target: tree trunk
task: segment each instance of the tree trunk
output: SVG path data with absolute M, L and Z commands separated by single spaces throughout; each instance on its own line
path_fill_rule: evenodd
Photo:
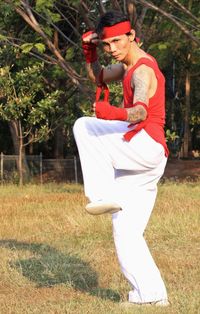
M 19 173 L 19 184 L 22 185 L 23 183 L 23 178 L 25 178 L 27 180 L 29 176 L 29 169 L 26 161 L 25 154 L 25 150 L 23 145 L 22 130 L 20 130 L 21 126 L 20 122 L 15 120 L 11 120 L 13 121 L 9 121 L 9 126 L 13 143 L 14 150 L 14 154 L 18 156 L 18 158 L 16 158 L 16 161 L 17 169 Z M 21 133 L 21 137 L 20 135 Z
M 62 159 L 64 155 L 64 143 L 63 128 L 64 127 L 60 126 L 55 130 L 55 135 L 54 140 L 55 138 L 54 147 L 54 158 L 58 159 Z
M 22 138 L 20 135 L 19 142 L 19 153 L 18 157 L 19 163 L 19 185 L 22 186 L 23 184 L 23 143 Z
M 186 70 L 185 89 L 185 104 L 184 123 L 184 129 L 183 148 L 183 156 L 184 158 L 188 158 L 189 154 L 190 139 L 191 137 L 189 124 L 190 114 L 190 93 L 191 85 L 190 72 L 188 68 Z M 188 54 L 188 62 L 190 58 L 190 54 Z
M 34 149 L 33 144 L 31 141 L 30 144 L 28 146 L 28 153 L 29 155 L 33 155 L 34 152 L 33 147 Z
M 63 164 L 61 160 L 62 159 L 64 158 L 64 143 L 63 128 L 64 127 L 60 126 L 55 130 L 55 134 L 54 141 L 55 139 L 54 146 L 54 157 L 55 159 L 53 167 L 55 172 L 54 176 L 59 180 L 64 177 L 63 176 L 65 171 L 64 172 Z
M 10 130 L 13 143 L 14 150 L 14 154 L 17 155 L 18 155 L 19 149 L 19 136 L 18 132 L 17 121 L 12 120 L 8 122 Z

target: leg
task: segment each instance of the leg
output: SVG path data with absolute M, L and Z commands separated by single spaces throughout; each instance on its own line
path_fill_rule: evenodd
M 139 133 L 128 143 L 123 141 L 123 135 L 127 130 L 127 123 L 118 121 L 106 121 L 93 118 L 81 118 L 76 123 L 74 127 L 74 133 L 80 156 L 84 180 L 85 192 L 92 202 L 104 198 L 108 198 L 120 205 L 123 211 L 113 214 L 113 224 L 114 238 L 118 257 L 123 273 L 133 286 L 134 290 L 130 292 L 129 300 L 133 302 L 149 302 L 167 298 L 166 290 L 159 271 L 154 262 L 143 237 L 143 233 L 147 224 L 154 205 L 157 191 L 157 183 L 164 170 L 166 160 L 162 146 L 149 137 L 144 130 Z
M 138 183 L 144 182 L 138 186 L 135 186 L 135 177 L 130 175 L 126 181 L 126 189 L 128 196 L 124 198 L 123 210 L 122 211 L 112 215 L 113 221 L 113 231 L 117 254 L 122 271 L 131 284 L 134 290 L 130 291 L 129 296 L 129 301 L 136 303 L 143 303 L 163 300 L 167 300 L 167 292 L 159 271 L 151 255 L 144 238 L 143 234 L 153 209 L 157 193 L 157 183 L 162 174 L 163 174 L 166 163 L 166 159 L 163 155 L 162 161 L 158 165 L 158 166 L 144 174 L 141 171 L 138 176 Z M 123 185 L 124 178 L 120 176 L 115 180 L 118 180 L 120 185 Z M 127 182 L 129 187 L 127 190 Z M 145 178 L 141 178 L 145 175 Z
M 136 188 L 132 194 L 133 202 L 131 205 L 124 207 L 122 211 L 112 215 L 113 217 L 113 231 L 117 254 L 122 271 L 135 290 L 129 292 L 129 302 L 143 303 L 167 299 L 167 295 L 165 287 L 159 271 L 153 260 L 143 236 L 144 230 L 148 222 L 151 212 L 153 208 L 156 196 L 156 190 L 145 190 Z
M 126 131 L 128 123 L 117 121 L 107 121 L 89 117 L 84 117 L 77 120 L 73 130 L 80 157 L 84 182 L 85 195 L 89 198 L 91 202 L 94 202 L 101 199 L 107 199 L 111 198 L 115 177 L 115 170 L 113 166 L 113 160 L 112 155 L 115 155 L 116 148 L 111 147 L 116 144 L 116 139 L 112 139 L 115 137 L 117 132 L 121 133 L 120 139 Z M 117 131 L 115 131 L 117 126 Z
M 85 195 L 93 202 L 102 199 L 109 199 L 115 201 L 123 202 L 124 198 L 123 194 L 129 194 L 125 191 L 130 188 L 129 179 L 131 177 L 131 185 L 138 186 L 150 183 L 151 177 L 146 176 L 147 172 L 152 171 L 162 158 L 162 154 L 160 153 L 160 149 L 149 136 L 147 137 L 145 132 L 141 132 L 130 142 L 123 141 L 123 135 L 128 129 L 129 123 L 121 121 L 107 121 L 90 117 L 82 117 L 77 120 L 73 130 L 78 149 L 81 162 L 83 177 L 84 181 Z M 116 181 L 116 176 L 120 176 L 125 179 L 122 185 L 120 180 Z M 122 199 L 120 200 L 120 195 Z

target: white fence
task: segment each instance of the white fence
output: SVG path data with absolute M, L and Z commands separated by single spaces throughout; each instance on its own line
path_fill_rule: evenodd
M 68 157 L 64 159 L 43 159 L 42 153 L 39 155 L 27 155 L 25 160 L 27 166 L 26 181 L 33 182 L 40 182 L 41 184 L 44 182 L 53 182 L 51 181 L 60 182 L 67 182 L 82 183 L 82 175 L 80 163 L 79 159 L 75 156 Z M 18 183 L 19 178 L 17 165 L 19 157 L 18 155 L 5 155 L 1 152 L 0 159 L 0 176 L 1 184 L 9 182 Z

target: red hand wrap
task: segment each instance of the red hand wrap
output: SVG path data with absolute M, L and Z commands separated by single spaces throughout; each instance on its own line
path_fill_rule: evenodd
M 82 41 L 82 45 L 83 51 L 85 57 L 86 63 L 91 63 L 95 62 L 98 58 L 96 49 L 97 45 L 91 42 L 86 42 Z M 91 31 L 89 31 L 87 32 L 82 35 L 82 39 L 83 39 L 89 35 L 95 32 Z
M 106 101 L 98 101 L 97 103 L 96 101 L 95 113 L 97 118 L 108 120 L 117 120 L 126 121 L 127 119 L 127 112 L 125 108 L 118 108 L 114 106 L 110 105 L 110 103 Z

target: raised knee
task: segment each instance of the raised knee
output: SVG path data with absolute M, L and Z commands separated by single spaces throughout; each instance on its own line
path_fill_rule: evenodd
M 85 126 L 85 119 L 88 117 L 81 117 L 77 119 L 74 124 L 73 128 L 73 132 L 76 133 Z
M 93 117 L 83 116 L 85 117 L 81 117 L 76 120 L 74 124 L 73 129 L 74 134 L 77 134 L 77 132 L 79 133 L 85 131 L 83 130 L 87 130 L 89 127 L 90 123 L 92 123 L 92 119 L 94 119 Z

